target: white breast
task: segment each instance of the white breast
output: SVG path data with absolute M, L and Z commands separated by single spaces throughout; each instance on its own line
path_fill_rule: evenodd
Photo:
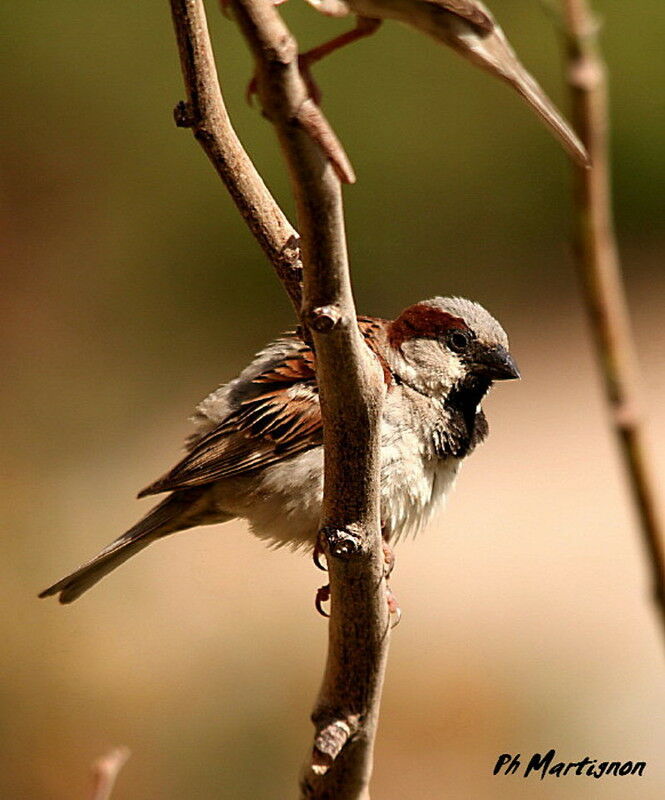
M 433 438 L 444 412 L 439 404 L 403 386 L 387 398 L 384 414 L 382 453 L 382 517 L 392 540 L 415 533 L 426 524 L 438 507 L 442 505 L 455 480 L 461 460 L 451 457 L 441 458 L 436 455 Z
M 414 535 L 426 524 L 437 510 L 443 506 L 447 495 L 455 481 L 459 467 L 460 461 L 454 458 L 441 459 L 435 458 L 420 458 L 405 459 L 400 462 L 395 460 L 386 464 L 383 469 L 385 476 L 382 481 L 382 517 L 388 528 L 392 541 L 404 536 Z

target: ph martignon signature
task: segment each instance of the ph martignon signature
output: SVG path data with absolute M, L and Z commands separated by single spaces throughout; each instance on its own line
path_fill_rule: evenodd
M 493 770 L 494 775 L 505 775 L 521 774 L 525 779 L 533 773 L 540 774 L 541 780 L 548 776 L 561 777 L 571 775 L 593 777 L 598 779 L 604 776 L 642 776 L 646 767 L 646 761 L 612 761 L 593 759 L 586 756 L 578 761 L 555 761 L 556 753 L 555 749 L 551 749 L 544 755 L 535 752 L 524 766 L 519 753 L 515 755 L 504 753 L 499 756 Z

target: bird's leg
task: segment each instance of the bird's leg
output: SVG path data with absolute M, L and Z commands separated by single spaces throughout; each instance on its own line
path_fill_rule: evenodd
M 320 104 L 322 94 L 311 73 L 311 66 L 335 51 L 345 46 L 370 35 L 376 31 L 381 24 L 381 20 L 377 19 L 359 16 L 355 28 L 345 32 L 330 40 L 299 55 L 298 60 L 299 67 L 307 88 L 310 97 L 316 104 Z M 249 103 L 257 90 L 256 75 L 249 82 L 246 94 Z

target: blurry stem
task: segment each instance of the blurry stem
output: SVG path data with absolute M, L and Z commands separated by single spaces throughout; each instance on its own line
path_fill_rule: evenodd
M 178 44 L 187 100 L 178 104 L 174 112 L 176 123 L 179 127 L 190 127 L 221 178 L 249 228 L 273 266 L 290 297 L 297 314 L 300 313 L 302 269 L 297 231 L 291 225 L 263 181 L 243 147 L 233 128 L 222 96 L 209 35 L 203 0 L 171 0 L 171 11 Z
M 562 0 L 567 58 L 567 76 L 572 98 L 574 123 L 591 157 L 591 169 L 575 167 L 574 201 L 577 214 L 576 259 L 613 423 L 620 445 L 637 511 L 652 574 L 653 596 L 665 635 L 665 558 L 663 549 L 662 526 L 657 508 L 654 477 L 645 452 L 644 435 L 638 404 L 638 368 L 613 224 L 608 149 L 608 100 L 606 70 L 598 45 L 598 25 L 585 0 Z
M 108 800 L 111 796 L 115 782 L 120 771 L 130 756 L 130 752 L 128 748 L 124 747 L 120 747 L 111 751 L 94 762 L 92 769 L 93 782 L 92 791 L 90 795 L 90 800 Z

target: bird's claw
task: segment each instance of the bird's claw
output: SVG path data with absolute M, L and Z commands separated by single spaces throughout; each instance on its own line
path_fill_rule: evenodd
M 395 560 L 396 562 L 394 551 L 387 541 L 384 540 L 382 545 L 384 558 L 384 576 L 387 580 L 393 572 L 395 565 Z
M 327 562 L 322 564 L 321 558 L 326 558 L 324 546 L 323 536 L 320 531 L 313 551 L 312 558 L 314 563 L 317 568 L 323 571 L 328 571 Z
M 323 603 L 330 601 L 330 586 L 328 583 L 327 585 L 320 587 L 317 591 L 315 598 L 315 606 L 317 611 L 324 617 L 329 617 L 330 615 L 323 607 Z
M 389 613 L 391 618 L 390 628 L 393 629 L 400 623 L 402 616 L 402 612 L 397 600 L 390 587 L 386 586 L 386 595 Z

